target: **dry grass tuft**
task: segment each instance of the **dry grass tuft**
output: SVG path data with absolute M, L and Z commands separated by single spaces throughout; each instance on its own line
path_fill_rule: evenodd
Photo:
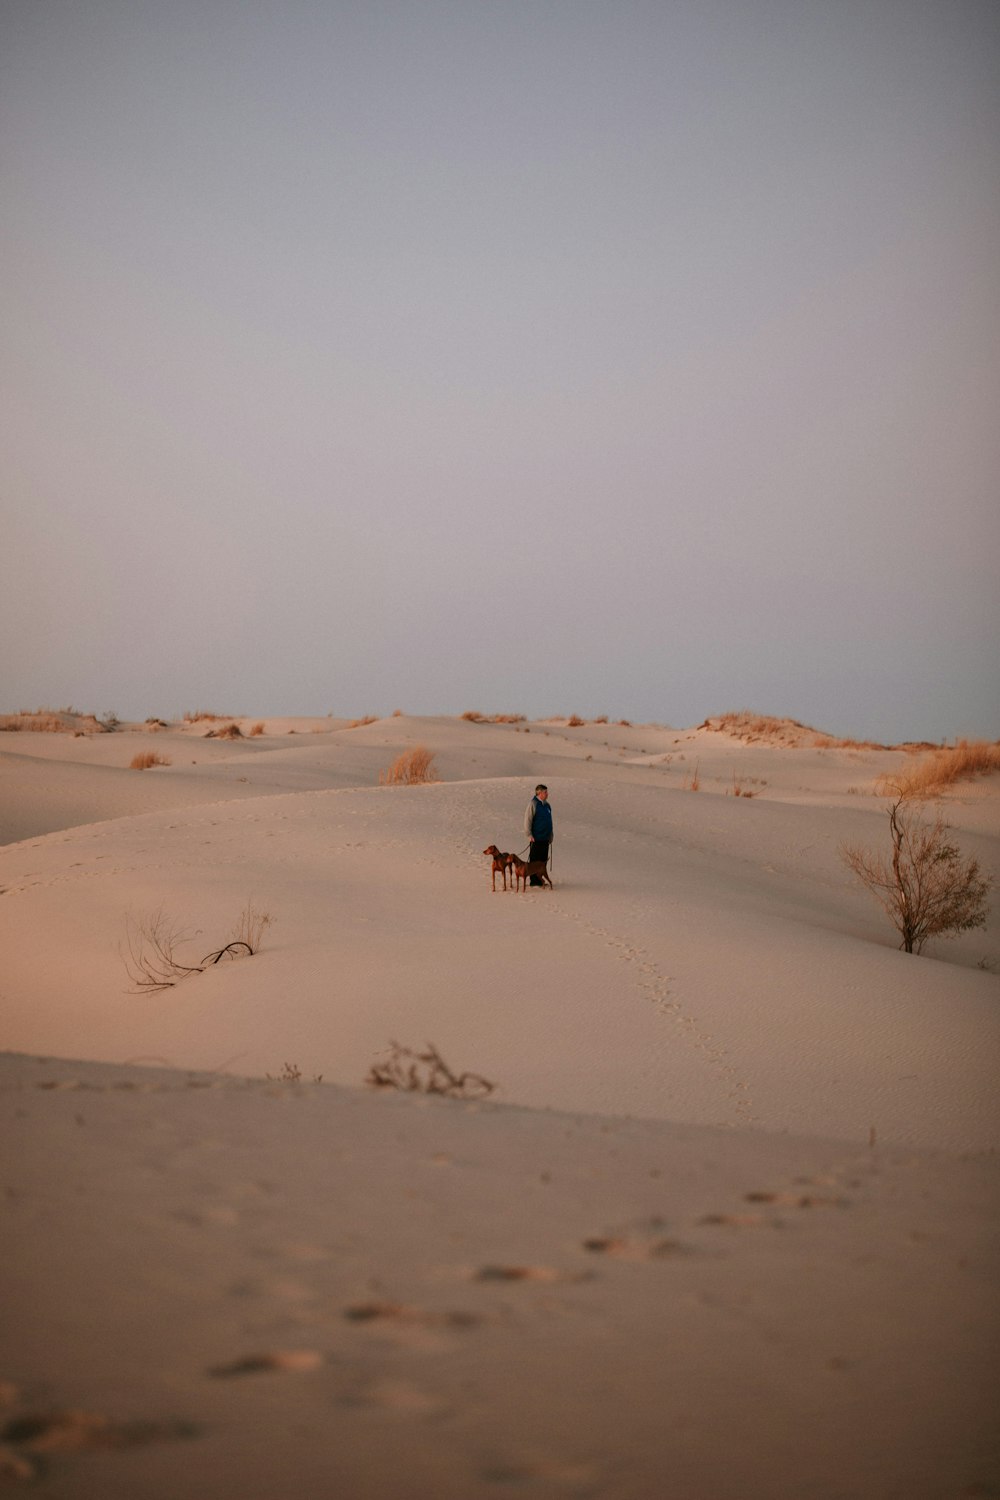
M 233 721 L 221 728 L 215 729 L 207 731 L 204 737 L 231 740 L 244 737 L 239 726 Z
M 579 727 L 584 725 L 586 721 L 575 714 L 572 714 L 567 720 L 567 727 Z
M 377 721 L 375 715 L 368 715 L 349 722 L 345 728 L 352 729 L 369 725 Z
M 525 716 L 521 714 L 505 713 L 500 713 L 489 715 L 485 715 L 477 711 L 466 711 L 460 716 L 462 720 L 474 723 L 519 724 L 525 722 Z
M 424 746 L 418 745 L 400 754 L 391 766 L 379 773 L 379 785 L 410 785 L 427 784 L 434 780 L 432 773 L 434 755 Z
M 933 796 L 956 782 L 994 773 L 1000 770 L 1000 742 L 974 741 L 959 740 L 954 747 L 938 749 L 923 757 L 908 768 L 881 778 L 876 787 L 879 795 L 895 795 L 907 798 L 919 798 Z
M 210 722 L 233 717 L 230 715 L 220 715 L 211 711 L 197 710 L 199 711 L 187 712 L 183 715 L 183 722 L 192 724 L 204 721 Z
M 746 743 L 758 743 L 787 748 L 840 748 L 862 750 L 880 750 L 891 748 L 874 742 L 836 737 L 793 719 L 761 714 L 745 709 L 705 720 L 698 728 L 708 728 L 725 733 Z
M 262 736 L 265 732 L 265 726 L 263 722 L 258 721 L 252 725 L 249 731 L 249 737 L 257 737 Z
M 93 714 L 81 715 L 70 709 L 55 711 L 46 708 L 33 711 L 22 711 L 17 714 L 0 716 L 0 731 L 14 733 L 18 732 L 59 733 L 78 735 L 110 732 L 111 725 L 100 721 Z
M 132 758 L 129 768 L 135 770 L 143 770 L 158 766 L 168 766 L 172 763 L 169 757 L 163 756 L 156 752 L 146 751 L 137 754 Z
M 406 1092 L 419 1092 L 463 1099 L 476 1099 L 486 1097 L 494 1091 L 497 1085 L 476 1074 L 465 1072 L 457 1076 L 443 1060 L 436 1047 L 428 1043 L 423 1052 L 419 1053 L 391 1041 L 387 1062 L 373 1064 L 365 1080 L 370 1086 L 378 1088 L 393 1088 Z

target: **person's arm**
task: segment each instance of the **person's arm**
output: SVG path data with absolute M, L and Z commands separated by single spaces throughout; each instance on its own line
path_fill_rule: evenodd
M 524 822 L 524 831 L 530 840 L 532 834 L 532 827 L 534 812 L 534 798 L 529 803 L 526 810 Z

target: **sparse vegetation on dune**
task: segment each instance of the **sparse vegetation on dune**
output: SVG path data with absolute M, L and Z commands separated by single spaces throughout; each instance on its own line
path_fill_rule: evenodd
M 114 726 L 108 722 L 101 722 L 94 714 L 81 714 L 72 709 L 55 710 L 39 709 L 32 711 L 21 711 L 16 714 L 0 715 L 0 732 L 60 733 L 77 735 L 109 733 Z
M 963 857 L 958 847 L 947 838 L 948 828 L 940 815 L 927 824 L 900 793 L 888 809 L 891 854 L 842 844 L 839 855 L 870 892 L 900 933 L 902 950 L 919 954 L 930 937 L 946 937 L 986 926 L 991 876 L 982 876 L 977 859 Z
M 251 898 L 243 910 L 229 940 L 194 964 L 183 963 L 179 954 L 180 948 L 191 941 L 191 936 L 160 909 L 141 917 L 125 916 L 126 937 L 119 950 L 134 993 L 158 992 L 175 986 L 182 980 L 226 959 L 250 956 L 259 951 L 265 929 L 275 920 L 271 915 L 257 909 Z
M 208 738 L 231 739 L 243 738 L 243 734 L 238 724 L 234 722 L 230 723 L 220 728 L 208 730 L 204 737 Z
M 348 730 L 360 727 L 364 727 L 378 721 L 376 715 L 368 715 L 351 721 L 345 726 Z
M 932 796 L 957 782 L 1000 771 L 1000 742 L 959 740 L 955 746 L 935 749 L 910 766 L 881 778 L 876 789 L 880 795 L 896 795 L 904 797 L 927 797 Z
M 390 766 L 379 773 L 379 785 L 411 785 L 426 784 L 435 780 L 432 773 L 434 756 L 425 746 L 417 745 L 406 751 L 402 752 Z
M 265 723 L 258 721 L 253 724 L 249 731 L 249 737 L 257 737 L 262 736 L 265 732 Z
M 386 1061 L 373 1064 L 365 1081 L 374 1088 L 391 1088 L 406 1092 L 419 1092 L 463 1099 L 476 1099 L 486 1097 L 498 1086 L 479 1075 L 467 1072 L 456 1075 L 444 1061 L 436 1047 L 428 1043 L 423 1052 L 417 1052 L 392 1041 Z
M 757 743 L 789 748 L 841 748 L 875 750 L 890 748 L 875 742 L 836 737 L 792 718 L 761 714 L 745 709 L 706 719 L 699 727 L 725 733 L 746 743 Z
M 460 715 L 462 720 L 475 723 L 518 724 L 525 722 L 525 716 L 521 714 L 501 713 L 486 715 L 477 711 L 466 711 Z
M 135 770 L 143 770 L 158 766 L 168 766 L 172 763 L 170 759 L 156 752 L 147 751 L 136 754 L 132 759 L 129 768 Z

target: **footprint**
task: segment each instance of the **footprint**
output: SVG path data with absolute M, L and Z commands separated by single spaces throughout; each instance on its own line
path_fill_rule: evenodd
M 138 1446 L 164 1440 L 195 1436 L 198 1430 L 190 1423 L 135 1421 L 115 1424 L 102 1414 L 74 1409 L 66 1409 L 46 1412 L 28 1412 L 9 1421 L 0 1434 L 4 1442 L 31 1454 Z
M 481 1282 L 494 1282 L 515 1283 L 528 1281 L 547 1284 L 560 1283 L 578 1283 L 592 1278 L 593 1273 L 565 1271 L 557 1268 L 545 1266 L 502 1265 L 498 1264 L 484 1266 L 475 1272 L 472 1279 Z
M 323 1354 L 311 1349 L 272 1351 L 248 1355 L 233 1361 L 210 1367 L 208 1373 L 215 1378 L 229 1378 L 253 1374 L 276 1372 L 304 1372 L 318 1369 L 323 1363 Z
M 543 1481 L 556 1486 L 570 1494 L 590 1494 L 601 1478 L 597 1468 L 588 1462 L 568 1461 L 542 1457 L 527 1457 L 523 1459 L 500 1460 L 489 1465 L 481 1471 L 481 1478 L 489 1483 L 517 1487 L 531 1485 L 536 1481 Z
M 755 1191 L 745 1194 L 745 1201 L 752 1203 L 765 1203 L 777 1206 L 804 1208 L 817 1207 L 837 1207 L 844 1208 L 850 1206 L 850 1199 L 786 1192 Z
M 583 1248 L 590 1253 L 603 1254 L 615 1258 L 636 1261 L 646 1261 L 696 1253 L 692 1248 L 673 1238 L 645 1239 L 622 1236 L 592 1237 L 583 1241 Z
M 710 1226 L 745 1227 L 759 1227 L 765 1224 L 766 1220 L 762 1214 L 752 1213 L 717 1213 L 704 1216 L 697 1222 L 701 1225 Z
M 428 1327 L 466 1328 L 475 1326 L 484 1321 L 476 1314 L 461 1310 L 438 1313 L 387 1301 L 374 1301 L 352 1305 L 344 1310 L 344 1317 L 351 1321 L 362 1323 L 382 1323 Z

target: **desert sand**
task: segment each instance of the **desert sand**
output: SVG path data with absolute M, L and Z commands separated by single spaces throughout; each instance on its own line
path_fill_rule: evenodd
M 885 804 L 874 784 L 906 761 L 905 751 L 831 745 L 797 729 L 744 742 L 721 728 L 567 722 L 499 723 L 399 715 L 370 722 L 236 718 L 240 739 L 205 738 L 223 719 L 94 733 L 0 733 L 0 1012 L 4 1217 L 0 1476 L 46 1497 L 394 1497 L 595 1496 L 613 1500 L 974 1496 L 1000 1493 L 996 1252 L 1000 930 L 996 922 L 912 956 L 837 854 L 841 842 L 885 842 Z M 161 991 L 136 992 L 123 961 L 128 938 L 161 911 L 190 966 L 227 942 L 248 903 L 273 918 L 258 952 L 210 966 Z M 537 780 L 548 783 L 556 824 L 551 891 L 491 891 L 486 845 L 523 850 L 522 813 Z M 393 1040 L 494 1082 L 490 1097 L 471 1101 L 365 1087 Z M 1000 870 L 1000 784 L 995 776 L 956 784 L 938 801 L 964 850 Z M 435 752 L 433 785 L 379 786 L 379 772 L 417 743 Z M 170 764 L 129 770 L 144 749 Z

